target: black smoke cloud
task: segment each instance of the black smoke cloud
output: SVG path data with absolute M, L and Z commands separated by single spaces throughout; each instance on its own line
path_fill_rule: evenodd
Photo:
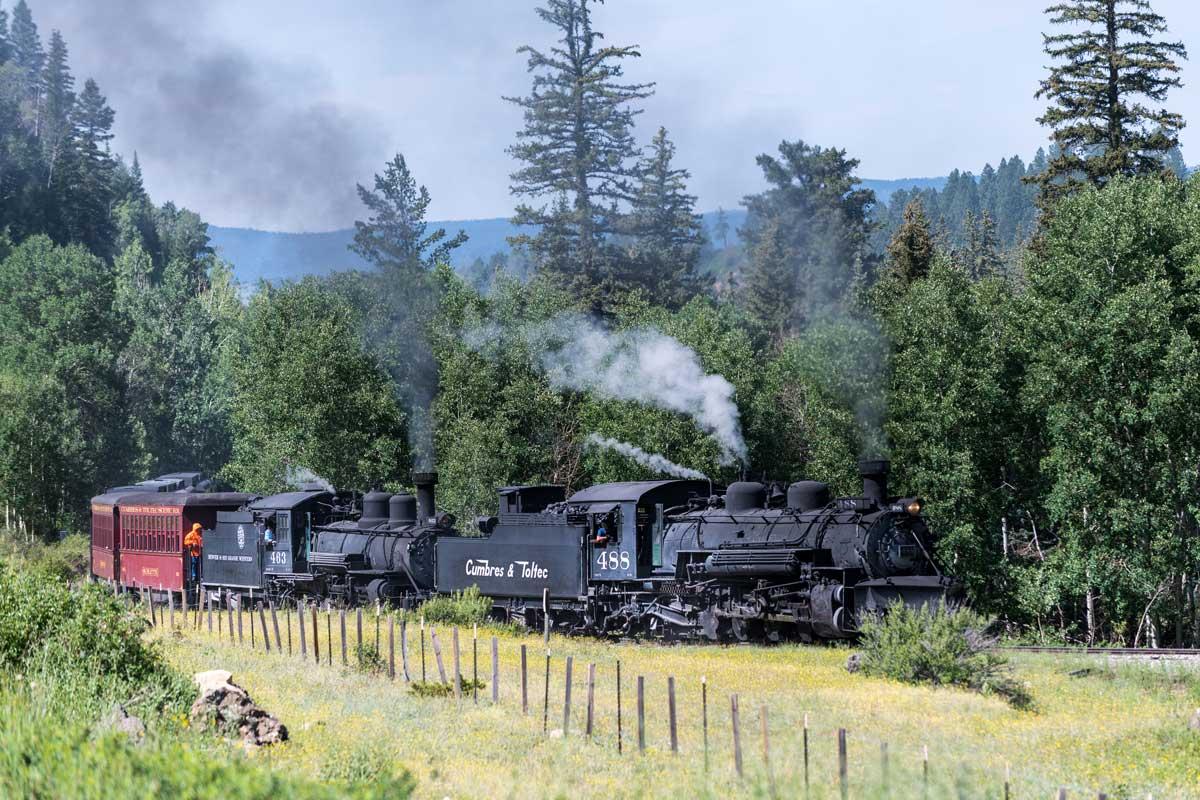
M 136 150 L 151 194 L 159 201 L 171 200 L 197 210 L 215 223 L 284 230 L 324 230 L 347 226 L 359 209 L 354 183 L 364 182 L 388 156 L 382 127 L 365 112 L 319 100 L 329 80 L 311 67 L 274 61 L 223 40 L 204 4 L 177 0 L 44 0 L 30 4 L 45 41 L 53 27 L 63 30 L 78 83 L 94 76 L 117 113 L 116 146 L 128 160 Z

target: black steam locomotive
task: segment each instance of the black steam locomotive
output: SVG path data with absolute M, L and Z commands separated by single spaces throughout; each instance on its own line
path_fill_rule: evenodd
M 838 639 L 855 636 L 859 618 L 898 601 L 917 606 L 954 596 L 956 583 L 940 573 L 931 555 L 931 538 L 917 498 L 893 498 L 887 494 L 887 461 L 862 462 L 863 492 L 859 497 L 832 498 L 827 485 L 807 480 L 784 487 L 742 481 L 718 492 L 705 480 L 669 480 L 601 484 L 566 497 L 562 486 L 513 486 L 500 489 L 498 515 L 476 520 L 477 535 L 462 535 L 451 516 L 435 512 L 433 473 L 415 475 L 418 496 L 373 492 L 360 499 L 315 489 L 259 499 L 237 512 L 222 512 L 204 547 L 204 585 L 208 590 L 294 598 L 329 598 L 347 605 L 382 600 L 406 605 L 432 595 L 476 587 L 493 600 L 496 617 L 571 633 L 718 640 Z

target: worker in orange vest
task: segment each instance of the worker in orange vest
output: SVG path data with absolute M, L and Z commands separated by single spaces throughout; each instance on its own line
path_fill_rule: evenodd
M 192 582 L 198 582 L 200 575 L 200 562 L 203 543 L 202 528 L 201 523 L 194 523 L 192 529 L 185 537 L 183 543 L 189 554 L 190 562 L 190 568 L 189 570 Z

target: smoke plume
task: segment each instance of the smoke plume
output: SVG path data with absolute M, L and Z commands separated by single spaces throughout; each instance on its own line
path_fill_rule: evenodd
M 714 437 L 721 449 L 721 463 L 746 462 L 747 450 L 741 429 L 739 409 L 734 401 L 734 386 L 722 376 L 705 372 L 696 353 L 677 340 L 652 327 L 613 331 L 582 315 L 565 314 L 543 323 L 526 326 L 519 334 L 555 388 L 590 392 L 605 398 L 632 401 L 690 416 L 697 426 Z M 467 332 L 463 337 L 471 347 L 486 353 L 504 334 L 493 325 Z
M 326 491 L 334 493 L 335 489 L 331 483 L 308 468 L 288 466 L 285 475 L 285 482 L 290 488 L 301 489 L 307 484 L 318 484 Z
M 659 473 L 682 478 L 707 480 L 708 476 L 696 470 L 685 467 L 672 462 L 660 454 L 649 453 L 634 445 L 594 433 L 589 435 L 585 441 L 586 446 L 607 449 L 625 456 Z

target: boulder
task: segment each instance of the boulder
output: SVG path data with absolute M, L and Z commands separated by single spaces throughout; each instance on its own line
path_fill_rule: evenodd
M 200 694 L 191 709 L 191 718 L 199 727 L 210 726 L 226 734 L 240 738 L 247 746 L 256 747 L 286 741 L 288 737 L 287 729 L 277 718 L 255 704 L 245 690 L 233 682 L 231 673 L 224 670 L 213 670 L 196 674 L 194 678 Z
M 145 737 L 145 727 L 143 723 L 138 717 L 129 715 L 122 705 L 116 704 L 100 722 L 99 729 L 104 732 L 115 732 L 124 733 L 133 742 L 139 742 Z

